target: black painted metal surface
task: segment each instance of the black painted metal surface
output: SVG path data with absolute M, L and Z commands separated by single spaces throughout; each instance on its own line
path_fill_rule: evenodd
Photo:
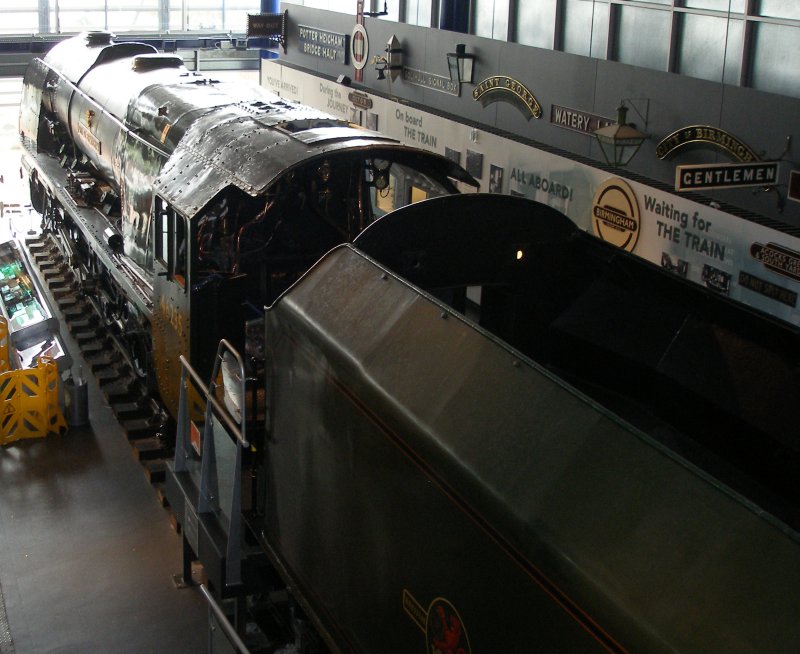
M 482 284 L 478 324 L 716 476 L 797 529 L 800 525 L 800 430 L 794 418 L 794 398 L 800 389 L 794 372 L 800 364 L 800 341 L 797 330 L 740 306 L 712 292 L 690 286 L 677 277 L 638 260 L 581 232 L 555 210 L 512 197 L 465 196 L 406 207 L 365 231 L 356 241 L 359 248 L 413 283 L 452 303 L 457 290 L 471 284 Z
M 553 345 L 550 325 L 571 335 L 573 369 L 566 371 L 563 343 L 557 367 L 544 346 L 523 354 L 348 246 L 330 253 L 267 312 L 269 412 L 265 533 L 339 646 L 352 651 L 417 651 L 449 637 L 466 651 L 673 651 L 793 652 L 800 641 L 797 618 L 800 537 L 786 521 L 754 504 L 754 471 L 742 468 L 722 480 L 718 460 L 702 469 L 655 437 L 681 433 L 634 402 L 623 419 L 615 383 L 631 364 L 615 351 L 613 315 L 598 309 L 590 333 L 608 337 L 610 350 L 596 357 L 597 339 L 578 332 L 575 320 L 587 299 L 604 299 L 617 308 L 626 277 L 634 308 L 644 292 L 663 298 L 674 280 L 638 279 L 613 250 L 582 242 L 583 236 L 555 222 L 552 235 L 538 225 L 527 232 L 524 270 L 489 275 L 484 291 L 516 280 L 521 313 L 542 311 L 539 335 Z M 470 231 L 481 211 L 480 198 L 455 198 L 451 213 L 415 205 L 381 236 L 381 222 L 359 244 L 379 257 L 380 244 L 404 273 L 425 280 L 431 293 L 450 298 L 447 287 L 477 280 L 458 251 L 473 239 L 489 254 L 520 243 L 524 218 L 514 214 L 507 230 L 497 214 L 483 235 Z M 631 358 L 644 368 L 651 364 L 647 335 L 652 316 L 642 309 L 623 313 Z M 680 348 L 665 359 L 662 374 L 688 387 L 686 352 Z M 761 324 L 760 347 L 781 346 L 764 318 L 737 316 L 750 328 Z M 710 312 L 725 325 L 731 306 L 704 307 L 705 297 L 687 302 L 698 315 Z M 782 508 L 790 519 L 797 500 L 784 488 Z M 597 364 L 597 378 L 612 380 L 609 388 L 582 375 Z M 723 416 L 711 396 L 702 400 L 711 416 Z M 481 317 L 490 318 L 492 299 L 484 294 Z M 435 262 L 448 251 L 454 256 L 452 267 Z M 791 445 L 768 455 L 794 457 Z M 550 222 L 548 215 L 534 212 L 527 219 Z M 558 294 L 553 286 L 563 272 L 566 282 Z M 542 354 L 550 371 L 529 357 Z M 451 220 L 465 228 L 459 232 L 445 227 Z M 522 347 L 531 342 L 517 332 Z M 447 275 L 437 284 L 436 269 Z

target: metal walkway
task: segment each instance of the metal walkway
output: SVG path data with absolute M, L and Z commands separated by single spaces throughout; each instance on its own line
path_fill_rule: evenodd
M 176 654 L 207 651 L 208 607 L 198 587 L 177 590 L 171 577 L 182 570 L 181 542 L 140 463 L 133 458 L 131 445 L 94 379 L 88 380 L 90 426 L 72 429 L 63 436 L 51 435 L 42 439 L 19 441 L 0 449 L 0 591 L 5 602 L 0 601 L 0 654 L 84 654 L 88 652 L 143 652 Z M 18 172 L 20 154 L 11 146 L 0 151 L 0 202 L 24 207 L 0 216 L 0 241 L 8 239 L 12 230 L 23 236 L 29 228 Z M 62 329 L 62 336 L 75 359 L 73 366 L 90 370 L 68 330 Z
M 205 652 L 208 607 L 197 588 L 176 589 L 171 576 L 181 571 L 181 543 L 144 472 L 95 380 L 89 379 L 89 418 L 92 425 L 42 439 L 19 441 L 0 450 L 0 586 L 4 595 L 10 638 L 3 636 L 4 624 L 0 618 L 1 654 L 113 652 Z

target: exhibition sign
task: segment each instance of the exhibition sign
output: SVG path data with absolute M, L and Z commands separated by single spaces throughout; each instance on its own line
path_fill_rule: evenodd
M 632 180 L 497 134 L 481 130 L 393 100 L 369 94 L 373 107 L 365 111 L 363 100 L 357 104 L 348 101 L 346 87 L 271 61 L 262 61 L 262 80 L 264 85 L 290 98 L 365 126 L 375 128 L 401 142 L 438 152 L 462 164 L 481 184 L 481 190 L 524 196 L 548 205 L 563 213 L 582 229 L 679 276 L 800 327 L 800 312 L 797 301 L 800 290 L 800 238 L 717 209 L 712 202 L 706 204 Z M 763 169 L 699 173 L 691 179 L 721 182 L 752 179 L 761 184 L 773 174 L 770 162 L 751 162 Z

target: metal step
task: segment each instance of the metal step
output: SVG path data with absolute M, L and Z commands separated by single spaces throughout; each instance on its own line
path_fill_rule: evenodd
M 139 461 L 145 461 L 155 459 L 163 459 L 166 454 L 166 449 L 162 439 L 155 437 L 146 437 L 148 438 L 135 439 L 131 441 L 132 451 L 134 458 Z
M 112 410 L 119 421 L 128 420 L 145 420 L 153 415 L 153 411 L 151 407 L 145 405 L 140 401 L 136 402 L 129 402 L 111 403 Z
M 128 377 L 107 385 L 103 387 L 103 392 L 110 404 L 125 403 L 133 403 L 141 400 L 144 395 L 141 388 L 137 384 L 133 384 Z
M 123 430 L 129 440 L 154 437 L 163 429 L 163 424 L 156 416 L 151 416 L 147 418 L 119 421 Z
M 164 460 L 171 456 L 167 442 L 162 437 L 167 419 L 165 414 L 156 402 L 148 397 L 148 393 L 141 380 L 136 377 L 114 339 L 109 336 L 101 316 L 95 311 L 95 305 L 86 299 L 86 289 L 79 288 L 75 274 L 61 253 L 54 237 L 48 233 L 25 241 L 25 245 L 39 270 L 39 274 L 63 317 L 63 323 L 79 346 L 83 357 L 101 389 L 131 444 L 133 456 L 141 462 L 146 476 L 153 484 L 163 482 L 166 466 Z M 166 505 L 162 491 L 160 503 Z
M 83 301 L 79 301 L 72 303 L 69 307 L 61 309 L 65 319 L 69 322 L 70 320 L 79 319 L 85 317 L 89 311 L 91 311 L 90 307 Z
M 116 365 L 120 362 L 121 356 L 115 352 L 105 350 L 95 355 L 85 356 L 86 361 L 93 373 L 96 373 Z
M 143 462 L 143 465 L 146 477 L 151 484 L 162 483 L 165 481 L 166 465 L 165 461 L 161 459 L 154 459 Z

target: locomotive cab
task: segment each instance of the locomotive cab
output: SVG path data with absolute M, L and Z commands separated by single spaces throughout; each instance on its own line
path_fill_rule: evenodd
M 447 176 L 420 164 L 417 153 L 401 148 L 387 148 L 377 151 L 332 151 L 283 171 L 272 180 L 264 192 L 253 196 L 237 185 L 225 185 L 196 214 L 164 193 L 155 195 L 153 346 L 159 390 L 170 406 L 176 405 L 178 389 L 173 382 L 180 375 L 180 364 L 174 352 L 185 352 L 200 375 L 208 375 L 213 367 L 213 353 L 221 335 L 244 352 L 244 324 L 261 316 L 261 307 L 271 303 L 331 248 L 351 240 L 382 215 L 416 200 L 453 193 L 454 186 Z

